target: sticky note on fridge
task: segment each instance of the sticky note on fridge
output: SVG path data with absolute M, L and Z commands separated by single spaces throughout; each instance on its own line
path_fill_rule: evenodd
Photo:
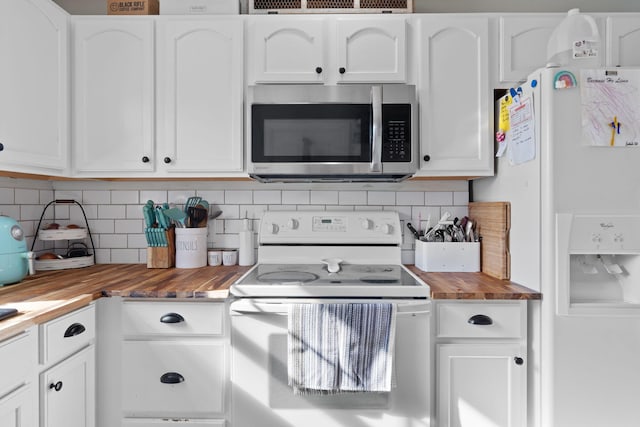
M 510 124 L 509 107 L 513 102 L 512 97 L 507 95 L 500 99 L 499 112 L 499 130 L 506 133 L 510 128 Z

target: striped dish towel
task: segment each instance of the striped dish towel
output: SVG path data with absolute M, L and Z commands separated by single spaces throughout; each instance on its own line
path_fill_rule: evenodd
M 392 385 L 392 373 L 393 351 L 395 339 L 395 323 L 396 305 L 388 303 L 347 303 L 343 304 L 291 304 L 289 308 L 288 327 L 288 381 L 295 394 L 334 394 L 344 392 L 390 392 Z

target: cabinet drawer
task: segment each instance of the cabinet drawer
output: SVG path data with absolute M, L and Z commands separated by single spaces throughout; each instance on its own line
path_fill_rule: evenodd
M 54 363 L 86 346 L 95 339 L 95 309 L 94 304 L 90 306 L 80 309 L 51 321 L 44 324 L 40 325 L 40 336 L 41 342 L 40 363 L 45 364 Z
M 154 301 L 148 302 L 126 301 L 123 305 L 123 335 L 128 336 L 153 335 L 174 335 L 185 336 L 208 335 L 224 335 L 224 313 L 225 307 L 224 303 L 174 302 L 162 302 Z
M 123 344 L 122 383 L 122 405 L 125 415 L 143 417 L 211 417 L 218 416 L 224 412 L 224 403 L 226 374 L 225 342 L 209 342 L 184 340 L 179 342 L 175 341 L 128 341 Z M 170 383 L 177 378 L 178 382 Z
M 165 419 L 141 419 L 129 418 L 123 420 L 122 425 L 124 427 L 199 427 L 225 427 L 225 420 L 220 419 L 216 420 L 204 420 L 202 419 L 186 420 L 181 419 L 177 420 Z
M 524 328 L 526 324 L 526 302 L 492 303 L 483 302 L 479 303 L 471 302 L 459 303 L 438 303 L 436 308 L 437 318 L 437 338 L 522 338 L 526 336 Z
M 4 395 L 21 384 L 25 383 L 29 375 L 36 368 L 38 347 L 37 344 L 37 335 L 35 329 L 32 328 L 16 336 L 1 342 L 0 343 L 0 398 Z

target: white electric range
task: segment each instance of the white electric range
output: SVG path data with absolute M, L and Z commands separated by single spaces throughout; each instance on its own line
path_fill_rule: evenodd
M 427 427 L 431 424 L 430 288 L 401 264 L 402 227 L 397 211 L 276 211 L 265 213 L 260 221 L 257 264 L 229 288 L 233 298 L 230 305 L 232 352 L 232 412 L 231 425 L 235 427 L 279 427 L 290 426 Z M 393 358 L 394 386 L 390 392 L 378 393 L 361 392 L 332 395 L 295 395 L 288 384 L 287 355 L 288 315 L 291 304 L 356 304 L 370 302 L 391 302 L 396 309 Z

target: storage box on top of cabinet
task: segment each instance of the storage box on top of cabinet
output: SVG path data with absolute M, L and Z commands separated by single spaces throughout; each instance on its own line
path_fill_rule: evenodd
M 308 14 L 321 13 L 413 13 L 413 0 L 249 0 L 249 14 L 289 14 L 304 13 Z
M 198 15 L 221 14 L 239 14 L 239 0 L 162 0 L 160 4 L 160 15 Z
M 107 0 L 107 15 L 158 15 L 159 11 L 159 5 L 158 0 Z

